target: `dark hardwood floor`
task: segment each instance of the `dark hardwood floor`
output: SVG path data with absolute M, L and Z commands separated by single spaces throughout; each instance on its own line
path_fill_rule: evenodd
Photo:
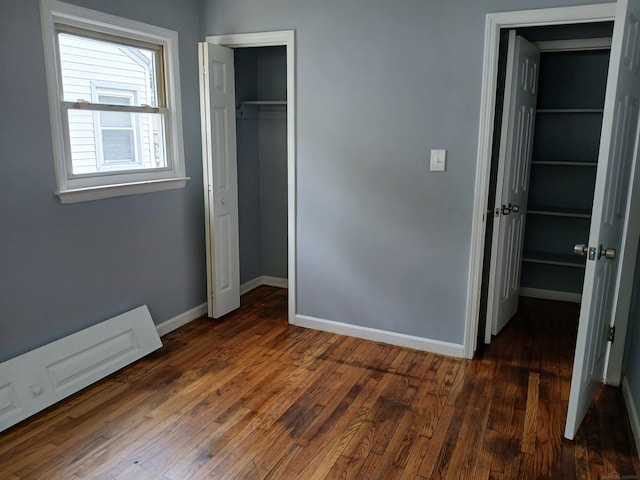
M 0 477 L 4 480 L 35 479 L 151 479 L 170 480 L 232 478 L 310 479 L 333 478 L 375 479 L 632 479 L 640 475 L 640 467 L 620 390 L 602 387 L 574 442 L 562 438 L 569 390 L 578 305 L 521 299 L 520 313 L 473 362 L 290 326 L 286 323 L 286 291 L 263 286 L 244 296 L 241 309 L 220 321 L 197 320 L 164 337 L 164 348 L 0 435 Z

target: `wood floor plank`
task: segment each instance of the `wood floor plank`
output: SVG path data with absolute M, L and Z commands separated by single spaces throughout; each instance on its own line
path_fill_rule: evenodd
M 480 457 L 475 450 L 477 445 L 481 445 L 481 441 L 486 430 L 492 399 L 481 395 L 479 404 L 473 415 L 469 416 L 465 425 L 469 427 L 461 432 L 468 439 L 466 449 L 463 451 L 460 446 L 460 441 L 456 446 L 452 463 L 453 468 L 449 468 L 447 477 L 451 479 L 460 478 L 472 478 L 477 479 L 477 473 Z
M 360 478 L 373 480 L 382 479 L 380 480 L 387 479 L 397 478 L 397 474 L 389 472 L 385 472 L 382 468 L 384 464 L 383 459 L 385 456 L 371 452 L 367 457 L 358 470 L 352 478 Z M 390 468 L 394 468 L 392 464 Z
M 522 453 L 533 454 L 535 453 L 536 432 L 537 426 L 539 383 L 539 374 L 535 373 L 531 373 L 529 377 L 529 382 L 527 400 L 527 404 L 525 412 L 525 419 L 523 439 L 521 449 Z
M 361 375 L 347 393 L 335 406 L 328 417 L 320 424 L 310 424 L 309 429 L 309 437 L 302 450 L 296 455 L 285 469 L 281 478 L 308 478 L 322 468 L 331 469 L 331 458 L 338 458 L 344 446 L 348 441 L 351 434 L 355 434 L 357 422 L 352 426 L 350 426 L 355 416 L 360 410 L 362 406 L 376 389 L 381 376 L 372 372 L 355 367 L 349 367 L 352 371 L 360 373 Z M 341 447 L 334 443 L 339 436 L 341 440 Z M 331 438 L 333 442 L 326 442 L 326 438 Z M 330 410 L 328 405 L 323 412 Z M 323 478 L 319 474 L 318 478 Z
M 441 453 L 444 448 L 449 446 L 444 440 L 455 413 L 455 408 L 449 405 L 445 405 L 439 418 L 432 436 L 425 445 L 426 449 L 420 456 L 422 460 L 418 465 L 417 471 L 412 468 L 408 465 L 406 471 L 407 474 L 403 473 L 403 478 L 411 478 L 411 475 L 420 476 L 426 478 L 430 478 L 433 473 L 438 458 L 441 458 Z
M 577 478 L 581 480 L 592 480 L 589 464 L 589 453 L 585 435 L 583 430 L 579 430 L 574 439 L 574 459 L 575 463 L 574 466 Z
M 640 464 L 619 388 L 601 388 L 573 442 L 562 438 L 570 383 L 578 310 L 577 305 L 521 298 L 520 312 L 474 360 L 464 360 L 292 326 L 287 323 L 287 290 L 261 286 L 242 297 L 241 309 L 219 320 L 199 319 L 163 337 L 163 348 L 71 397 L 0 434 L 0 478 L 11 480 L 63 479 L 68 480 L 188 480 L 228 478 L 311 479 L 337 478 L 398 479 L 570 479 L 622 478 L 639 475 Z
M 577 474 L 575 466 L 575 456 L 572 448 L 568 444 L 568 443 L 562 443 L 560 449 L 560 457 L 555 471 L 553 471 L 551 476 L 552 480 L 574 480 L 577 478 Z
M 473 366 L 467 372 L 469 376 L 474 378 L 473 387 L 468 397 L 462 393 L 457 406 L 458 413 L 457 418 L 462 418 L 462 423 L 452 422 L 445 440 L 453 446 L 452 454 L 450 459 L 445 478 L 449 479 L 464 478 L 470 478 L 475 468 L 478 458 L 474 451 L 474 447 L 479 441 L 486 429 L 492 400 L 491 395 L 487 396 L 485 387 L 488 371 L 487 366 L 481 362 L 474 362 Z
M 491 476 L 492 450 L 492 446 L 497 443 L 498 434 L 493 430 L 486 428 L 483 433 L 478 445 L 479 451 L 480 451 L 475 469 L 471 478 L 478 480 L 488 480 Z
M 420 430 L 420 415 L 419 410 L 411 407 L 405 411 L 399 424 L 393 433 L 386 450 L 385 455 L 389 457 L 393 457 L 393 460 L 389 466 L 389 471 L 397 471 L 405 468 L 412 452 L 417 443 L 416 441 Z
M 322 437 L 329 428 L 334 424 L 339 421 L 341 416 L 346 412 L 348 401 L 354 402 L 356 397 L 362 390 L 362 383 L 367 373 L 361 369 L 351 367 L 339 376 L 335 383 L 327 384 L 322 384 L 323 393 L 309 399 L 309 404 L 320 405 L 324 407 L 318 416 L 306 426 L 306 428 L 301 430 L 295 441 L 296 445 L 307 447 L 317 439 Z M 332 380 L 331 376 L 328 381 Z
M 239 409 L 234 411 L 234 415 L 226 417 L 226 421 L 221 424 L 214 421 L 215 428 L 211 429 L 206 427 L 194 433 L 187 446 L 179 445 L 165 453 L 169 455 L 166 461 L 155 467 L 158 474 L 162 473 L 163 477 L 173 480 L 180 480 L 191 477 L 202 468 L 202 466 L 211 459 L 215 451 L 214 447 L 223 436 L 230 430 L 237 427 L 244 421 L 251 418 L 252 412 L 248 409 Z M 144 458 L 152 458 L 147 455 Z
M 309 466 L 301 472 L 301 478 L 308 478 L 317 479 L 324 478 L 329 472 L 341 456 L 343 452 L 356 436 L 366 422 L 372 408 L 376 401 L 380 389 L 386 388 L 391 378 L 390 375 L 373 374 L 371 378 L 376 378 L 376 389 L 367 391 L 367 397 L 358 402 L 359 408 L 344 428 L 343 432 L 338 436 L 337 440 L 317 465 L 314 465 L 316 471 L 310 471 Z

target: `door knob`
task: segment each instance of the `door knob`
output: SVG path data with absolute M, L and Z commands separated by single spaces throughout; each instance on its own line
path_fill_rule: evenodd
M 520 208 L 519 205 L 512 205 L 510 202 L 508 205 L 504 205 L 504 203 L 501 207 L 500 212 L 503 215 L 507 215 L 511 213 L 518 213 Z
M 588 247 L 584 244 L 576 244 L 573 248 L 573 252 L 578 255 L 583 256 L 587 253 L 588 249 Z
M 607 259 L 615 259 L 616 257 L 616 250 L 611 248 L 606 249 L 605 250 L 601 244 L 600 246 L 598 257 L 598 259 L 602 257 L 603 256 Z

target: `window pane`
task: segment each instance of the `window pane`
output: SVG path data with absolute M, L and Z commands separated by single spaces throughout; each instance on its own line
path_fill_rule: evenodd
M 100 123 L 102 127 L 132 127 L 132 114 L 125 112 L 100 112 Z
M 128 162 L 131 163 L 136 161 L 134 147 L 134 138 L 132 130 L 102 130 L 102 141 L 103 157 L 105 163 L 110 163 L 119 162 L 124 163 Z
M 131 128 L 114 127 L 106 127 L 101 123 L 103 115 L 122 112 L 97 112 L 85 110 L 68 110 L 68 119 L 72 171 L 74 175 L 91 174 L 102 172 L 111 172 L 162 168 L 167 167 L 164 131 L 164 119 L 162 114 L 126 113 L 132 126 Z
M 87 102 L 126 105 L 143 105 L 158 106 L 157 96 L 158 94 L 156 72 L 157 52 L 152 50 L 65 33 L 58 33 L 63 90 L 63 100 L 68 101 L 82 100 Z M 126 99 L 130 103 L 124 103 L 122 96 L 105 94 L 96 95 L 95 87 L 104 88 L 126 89 L 137 92 L 136 96 Z
M 96 103 L 101 103 L 117 105 L 131 105 L 131 98 L 127 97 L 112 95 L 98 95 L 98 102 Z

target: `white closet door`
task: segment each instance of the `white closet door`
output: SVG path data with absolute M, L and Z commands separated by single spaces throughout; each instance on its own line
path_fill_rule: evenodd
M 238 207 L 235 109 L 234 62 L 233 50 L 202 41 L 199 46 L 203 156 L 203 173 L 205 192 L 205 216 L 208 300 L 208 316 L 218 318 L 238 308 L 240 304 L 239 273 L 239 230 Z
M 515 31 L 511 31 L 509 38 L 505 93 L 497 183 L 494 210 L 495 219 L 492 244 L 489 285 L 489 295 L 485 336 L 486 343 L 490 342 L 492 334 L 496 335 L 517 312 L 520 282 L 520 268 L 521 264 L 528 196 L 529 173 L 532 150 L 540 55 L 539 49 L 523 38 L 515 35 Z
M 640 0 L 619 0 L 613 34 L 594 197 L 594 203 L 589 237 L 584 285 L 565 434 L 570 440 L 574 437 L 598 388 L 602 382 L 608 342 L 608 329 L 614 306 L 618 300 L 618 284 L 620 280 L 619 258 L 624 256 L 621 250 L 625 236 L 629 212 L 629 190 L 638 138 L 640 90 Z

